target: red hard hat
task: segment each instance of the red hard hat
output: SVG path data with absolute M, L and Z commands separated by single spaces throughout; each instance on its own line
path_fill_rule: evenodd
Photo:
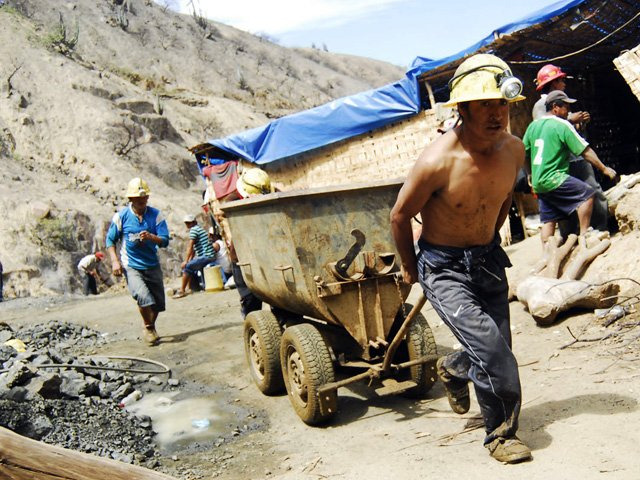
M 104 255 L 102 252 L 96 252 L 95 255 L 96 258 L 101 261 L 103 260 L 105 256 Z
M 537 85 L 536 90 L 539 91 L 543 88 L 543 86 L 554 80 L 567 77 L 566 73 L 562 72 L 561 68 L 551 64 L 547 64 L 541 68 L 537 74 L 536 83 Z

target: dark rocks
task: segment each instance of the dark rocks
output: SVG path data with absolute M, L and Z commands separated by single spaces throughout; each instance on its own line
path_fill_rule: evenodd
M 89 328 L 52 320 L 46 324 L 30 326 L 14 332 L 5 324 L 0 323 L 0 332 L 5 340 L 19 339 L 27 349 L 21 352 L 9 346 L 0 346 L 0 425 L 27 437 L 68 448 L 147 467 L 152 463 L 158 466 L 153 427 L 150 417 L 137 418 L 119 406 L 122 399 L 133 392 L 138 392 L 136 400 L 142 396 L 142 390 L 170 388 L 163 377 L 147 374 L 128 374 L 127 368 L 141 369 L 133 360 L 118 360 L 118 364 L 107 358 L 86 358 L 78 356 L 75 352 L 91 349 L 104 341 L 99 333 Z

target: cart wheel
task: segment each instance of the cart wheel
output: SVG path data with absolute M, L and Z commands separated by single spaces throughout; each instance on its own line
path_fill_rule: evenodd
M 437 355 L 437 348 L 433 333 L 425 317 L 419 312 L 414 319 L 407 332 L 405 341 L 398 350 L 398 355 L 403 356 L 402 361 L 406 360 L 411 361 L 422 357 L 426 355 Z M 423 398 L 431 389 L 437 380 L 436 365 L 436 360 L 411 367 L 403 371 L 405 378 L 413 380 L 418 385 L 402 394 L 411 398 Z M 412 310 L 412 305 L 405 304 L 404 311 L 408 312 Z
M 260 310 L 251 312 L 246 316 L 244 324 L 244 334 L 245 354 L 252 379 L 262 393 L 269 395 L 277 394 L 283 390 L 283 381 L 281 369 L 279 352 L 282 335 L 282 330 L 275 316 L 269 311 Z
M 318 392 L 318 388 L 323 385 L 334 381 L 334 371 L 330 353 L 322 336 L 314 326 L 309 324 L 300 324 L 286 329 L 282 338 L 281 347 L 281 359 L 284 382 L 291 402 L 297 414 L 306 424 L 314 425 L 328 420 L 335 412 L 321 412 Z M 335 391 L 330 394 L 338 396 Z

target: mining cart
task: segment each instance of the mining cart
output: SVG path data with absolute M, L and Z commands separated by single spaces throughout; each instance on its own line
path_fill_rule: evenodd
M 287 192 L 279 192 L 223 204 L 241 270 L 247 286 L 272 308 L 251 312 L 244 321 L 244 340 L 246 356 L 253 381 L 265 395 L 275 395 L 285 387 L 295 411 L 304 422 L 311 425 L 325 422 L 337 412 L 337 389 L 359 381 L 367 381 L 379 395 L 404 392 L 408 396 L 423 397 L 436 381 L 435 365 L 437 354 L 433 333 L 420 311 L 425 301 L 423 296 L 414 307 L 404 303 L 412 287 L 402 282 L 398 255 L 390 232 L 389 215 L 402 183 L 400 179 L 341 187 L 328 187 Z

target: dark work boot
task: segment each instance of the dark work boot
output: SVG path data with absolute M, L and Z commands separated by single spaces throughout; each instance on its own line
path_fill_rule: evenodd
M 444 357 L 440 357 L 437 361 L 436 367 L 438 376 L 444 386 L 451 409 L 458 414 L 463 414 L 468 412 L 470 407 L 470 400 L 468 382 L 456 378 L 450 375 L 443 366 Z

